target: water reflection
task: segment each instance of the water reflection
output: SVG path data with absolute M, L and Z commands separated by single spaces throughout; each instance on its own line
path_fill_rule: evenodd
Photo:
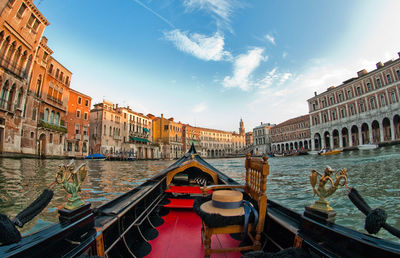
M 267 193 L 269 198 L 281 203 L 298 212 L 303 212 L 305 206 L 313 203 L 317 199 L 312 197 L 313 192 L 308 177 L 312 168 L 322 173 L 325 166 L 329 165 L 334 169 L 347 168 L 349 176 L 348 184 L 356 188 L 373 208 L 380 207 L 384 208 L 388 214 L 388 223 L 400 229 L 400 216 L 399 212 L 400 204 L 400 172 L 397 166 L 400 162 L 400 146 L 392 146 L 374 150 L 346 152 L 337 155 L 325 156 L 316 156 L 312 155 L 292 157 L 269 158 L 270 174 L 268 178 Z M 53 180 L 59 164 L 68 160 L 5 159 L 0 159 L 0 212 L 12 217 L 29 205 Z M 89 173 L 82 187 L 82 196 L 95 207 L 124 193 L 134 188 L 172 163 L 174 161 L 150 161 L 118 162 L 98 161 L 88 160 Z M 334 194 L 335 198 L 330 204 L 337 212 L 336 222 L 353 228 L 363 232 L 364 216 L 348 199 L 344 189 L 340 189 Z M 65 192 L 58 187 L 52 200 L 46 209 L 32 221 L 26 224 L 23 229 L 24 233 L 31 232 L 58 220 L 57 207 L 61 207 L 65 202 Z M 234 179 L 240 182 L 244 182 L 244 158 L 224 159 L 207 160 L 214 166 Z M 377 236 L 398 241 L 382 229 Z M 77 164 L 84 161 L 76 161 Z

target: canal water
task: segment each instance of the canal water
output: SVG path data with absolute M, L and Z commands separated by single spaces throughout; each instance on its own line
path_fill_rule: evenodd
M 336 170 L 343 168 L 348 168 L 348 185 L 357 189 L 371 207 L 381 207 L 388 213 L 387 223 L 400 229 L 400 145 L 365 151 L 352 151 L 339 154 L 326 156 L 310 155 L 291 157 L 279 157 L 269 158 L 270 170 L 267 186 L 267 194 L 269 198 L 282 204 L 300 213 L 304 212 L 304 206 L 312 204 L 318 197 L 312 197 L 312 188 L 309 182 L 309 175 L 313 168 L 322 174 L 326 164 Z M 1 158 L 0 163 L 0 213 L 13 217 L 26 207 L 50 184 L 54 181 L 54 177 L 58 167 L 62 163 L 66 163 L 70 160 L 53 160 L 15 159 Z M 130 162 L 94 161 L 86 161 L 90 169 L 86 180 L 82 188 L 82 196 L 95 207 L 122 194 L 142 183 L 147 179 L 173 163 L 173 161 L 138 161 Z M 337 211 L 336 223 L 364 232 L 363 226 L 365 217 L 348 199 L 344 188 L 339 188 L 329 204 Z M 57 209 L 65 203 L 65 192 L 58 186 L 53 199 L 44 211 L 21 230 L 25 235 L 58 221 Z M 244 182 L 244 158 L 232 159 L 210 159 L 208 162 L 231 177 L 240 182 Z M 377 236 L 396 242 L 400 241 L 382 229 Z M 77 160 L 77 165 L 85 161 Z

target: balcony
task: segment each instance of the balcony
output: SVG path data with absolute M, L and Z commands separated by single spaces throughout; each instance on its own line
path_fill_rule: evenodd
M 11 111 L 11 104 L 8 100 L 2 99 L 0 99 L 0 109 L 7 110 L 7 111 Z
M 45 128 L 57 131 L 63 133 L 67 133 L 67 129 L 66 127 L 61 125 L 57 125 L 51 124 L 43 120 L 42 120 L 38 122 L 38 127 L 40 127 Z
M 57 103 L 59 105 L 63 105 L 63 102 L 62 101 L 57 99 L 50 95 L 47 95 L 47 99 L 52 101 L 53 102 Z
M 83 137 L 83 141 L 89 141 L 89 136 L 88 135 L 84 135 Z
M 26 79 L 28 74 L 27 75 L 27 71 L 21 66 L 17 66 L 16 64 L 13 64 L 10 62 L 11 61 L 4 58 L 0 58 L 0 66 L 5 70 L 13 74 L 20 79 Z
M 116 140 L 122 140 L 122 136 L 113 135 L 113 139 Z
M 75 139 L 77 140 L 81 140 L 81 134 L 75 134 Z

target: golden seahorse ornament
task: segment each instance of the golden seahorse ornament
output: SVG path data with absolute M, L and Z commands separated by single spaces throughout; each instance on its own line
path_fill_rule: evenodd
M 309 207 L 324 211 L 330 211 L 334 209 L 329 206 L 329 202 L 325 199 L 333 194 L 337 190 L 339 186 L 344 186 L 347 182 L 347 169 L 345 168 L 338 171 L 336 173 L 334 171 L 331 167 L 327 166 L 324 171 L 324 176 L 315 170 L 311 170 L 311 175 L 309 176 L 311 185 L 312 185 L 314 196 L 316 195 L 320 197 L 314 204 Z M 335 173 L 335 176 L 335 182 L 330 176 Z M 326 184 L 330 181 L 330 187 L 326 189 Z M 318 177 L 320 177 L 318 187 L 316 187 L 318 181 Z

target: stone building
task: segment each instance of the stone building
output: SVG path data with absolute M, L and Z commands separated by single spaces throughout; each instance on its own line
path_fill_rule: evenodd
M 26 131 L 22 127 L 23 121 L 25 117 L 25 112 L 29 81 L 28 79 L 32 69 L 32 63 L 42 35 L 45 28 L 49 23 L 33 4 L 33 1 L 25 0 L 16 0 L 14 1 L 8 1 L 3 7 L 0 18 L 0 153 L 21 153 L 21 148 L 27 144 L 24 137 L 28 138 L 32 145 L 35 144 L 33 139 L 32 132 L 35 133 L 33 127 Z
M 128 107 L 120 107 L 116 104 L 105 100 L 101 103 L 95 104 L 91 111 L 90 122 L 90 153 L 99 153 L 108 156 L 116 156 L 125 158 L 132 157 L 140 159 L 150 159 L 159 158 L 159 153 L 158 146 L 152 143 L 152 119 L 140 113 L 135 112 Z
M 158 145 L 153 144 L 152 130 L 152 119 L 144 114 L 133 111 L 129 106 L 120 108 L 122 113 L 122 125 L 123 123 L 121 134 L 123 138 L 123 150 L 122 150 L 125 155 L 130 155 L 135 157 L 139 159 L 155 159 L 160 157 L 159 149 Z
M 270 135 L 272 150 L 274 152 L 280 153 L 284 153 L 296 151 L 307 150 L 311 149 L 310 127 L 309 124 L 309 115 L 305 115 L 290 119 L 275 126 L 270 129 Z
M 66 123 L 67 129 L 66 143 L 66 148 L 65 155 L 70 157 L 74 157 L 81 158 L 87 156 L 89 152 L 89 140 L 90 112 L 91 102 L 92 98 L 84 94 L 72 89 L 69 89 L 69 95 L 67 107 Z
M 168 159 L 173 159 L 181 157 L 183 153 L 183 127 L 184 125 L 180 122 L 175 122 L 173 118 L 165 119 L 162 113 L 160 117 L 153 117 L 153 139 L 155 143 L 159 144 L 161 153 L 160 152 L 161 158 Z
M 325 92 L 318 94 L 308 100 L 310 119 L 311 140 L 313 150 L 319 150 L 325 147 L 329 148 L 354 147 L 360 144 L 377 143 L 396 141 L 400 139 L 400 106 L 399 102 L 400 92 L 400 58 L 388 61 L 383 64 L 380 62 L 376 64 L 376 69 L 370 72 L 362 70 L 357 73 L 357 77 L 346 80 L 341 85 L 328 88 Z
M 232 132 L 229 132 L 220 130 L 203 128 L 199 128 L 201 132 L 200 140 L 201 144 L 201 149 L 196 151 L 200 152 L 203 157 L 211 158 L 218 157 L 224 157 L 229 156 L 233 154 L 232 137 Z
M 270 129 L 274 126 L 276 126 L 274 124 L 266 123 L 260 123 L 260 125 L 254 128 L 253 129 L 253 154 L 256 155 L 263 155 L 268 153 L 271 152 L 270 131 Z
M 253 132 L 247 132 L 245 135 L 245 143 L 246 147 L 254 145 L 253 144 Z
M 118 105 L 116 106 L 111 102 L 105 100 L 101 103 L 94 104 L 94 108 L 90 112 L 90 140 L 89 144 L 90 148 L 90 153 L 99 153 L 105 155 L 113 155 L 121 152 L 122 148 L 121 123 L 121 112 L 118 108 Z

